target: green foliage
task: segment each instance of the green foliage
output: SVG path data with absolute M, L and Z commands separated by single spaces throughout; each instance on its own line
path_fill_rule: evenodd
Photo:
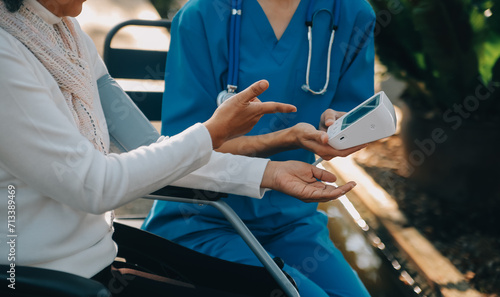
M 462 105 L 468 96 L 488 96 L 486 100 L 481 99 L 479 109 L 473 115 L 476 120 L 490 120 L 499 118 L 500 110 L 500 0 L 369 0 L 377 13 L 377 26 L 375 30 L 375 41 L 377 54 L 390 73 L 408 83 L 403 98 L 413 110 L 432 116 L 438 116 L 457 105 Z

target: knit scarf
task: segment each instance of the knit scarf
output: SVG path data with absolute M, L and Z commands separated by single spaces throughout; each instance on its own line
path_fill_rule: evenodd
M 97 150 L 107 154 L 98 120 L 94 113 L 93 102 L 93 91 L 94 85 L 87 52 L 80 37 L 76 31 L 73 23 L 69 18 L 63 17 L 61 22 L 52 25 L 43 20 L 29 3 L 24 2 L 19 11 L 12 13 L 7 10 L 4 3 L 0 0 L 0 27 L 16 38 L 29 49 L 55 79 L 63 95 L 81 134 L 89 140 Z

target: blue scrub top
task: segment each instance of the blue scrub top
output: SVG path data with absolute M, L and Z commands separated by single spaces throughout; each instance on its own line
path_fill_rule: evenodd
M 281 39 L 277 40 L 268 19 L 257 0 L 243 0 L 242 9 L 239 78 L 238 86 L 241 91 L 259 79 L 267 79 L 270 84 L 269 89 L 258 98 L 263 101 L 274 101 L 290 103 L 297 107 L 298 113 L 265 115 L 249 134 L 251 135 L 268 133 L 290 127 L 300 122 L 306 122 L 318 127 L 321 115 L 328 107 L 340 111 L 348 111 L 374 94 L 374 57 L 373 30 L 375 23 L 375 16 L 371 7 L 365 0 L 341 0 L 339 27 L 336 33 L 332 51 L 330 81 L 325 95 L 314 95 L 301 89 L 305 81 L 308 52 L 307 30 L 305 22 L 309 0 L 302 0 Z M 166 79 L 162 113 L 162 135 L 174 135 L 194 124 L 209 119 L 217 107 L 216 101 L 217 95 L 227 85 L 230 0 L 191 0 L 178 12 L 173 20 L 171 42 L 167 62 Z M 316 212 L 317 203 L 305 203 L 276 191 L 268 191 L 262 200 L 232 195 L 225 199 L 245 222 L 250 229 L 273 230 Z M 143 227 L 147 230 L 173 240 L 197 231 L 223 227 L 228 224 L 218 211 L 210 207 L 161 201 L 156 201 Z M 327 12 L 319 12 L 314 20 L 313 31 L 313 48 L 310 81 L 311 88 L 318 91 L 325 84 L 327 53 L 332 18 Z M 310 163 L 314 161 L 314 154 L 300 148 L 274 155 L 271 160 L 298 160 Z M 330 12 L 333 8 L 332 0 L 316 0 L 315 9 L 327 8 Z M 228 171 L 220 173 L 222 180 L 225 174 L 232 174 L 228 164 Z M 214 183 L 214 191 L 219 188 Z

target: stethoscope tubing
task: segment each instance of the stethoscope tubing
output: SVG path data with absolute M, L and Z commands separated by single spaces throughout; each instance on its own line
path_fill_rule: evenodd
M 318 13 L 322 11 L 326 11 L 327 12 L 333 16 L 332 29 L 333 30 L 337 30 L 339 24 L 340 14 L 340 0 L 334 0 L 334 3 L 333 12 L 331 12 L 326 9 L 319 9 L 313 12 L 313 8 L 316 1 L 315 0 L 311 0 L 309 3 L 307 12 L 306 17 L 306 26 L 308 27 L 312 27 L 314 18 Z
M 240 44 L 241 24 L 241 11 L 242 1 L 244 0 L 237 0 L 238 4 L 236 22 L 236 28 L 238 28 L 235 33 L 235 65 L 237 65 L 237 68 L 235 68 L 233 79 L 234 85 L 237 85 L 238 79 L 238 73 L 240 57 L 240 49 L 239 51 Z
M 333 13 L 326 9 L 319 9 L 313 12 L 313 7 L 316 1 L 311 0 L 308 7 L 305 24 L 308 29 L 307 36 L 309 45 L 308 52 L 308 57 L 306 71 L 306 83 L 302 86 L 302 90 L 309 92 L 315 95 L 322 95 L 326 93 L 328 86 L 330 78 L 331 55 L 333 43 L 335 36 L 335 32 L 338 28 L 339 21 L 340 15 L 340 0 L 335 0 L 333 9 L 334 9 Z M 311 89 L 309 82 L 310 75 L 310 71 L 312 55 L 312 46 L 313 38 L 312 29 L 315 16 L 319 13 L 323 11 L 329 13 L 331 17 L 331 34 L 328 47 L 327 58 L 327 65 L 325 83 L 323 87 L 318 91 Z
M 229 59 L 228 80 L 228 91 L 234 92 L 237 87 L 238 78 L 239 60 L 239 53 L 240 55 L 239 47 L 240 43 L 241 17 L 241 12 L 242 0 L 232 0 L 232 7 L 230 21 L 230 30 L 229 53 Z
M 312 54 L 312 31 L 310 26 L 308 32 L 309 49 L 308 60 L 306 70 L 306 84 L 302 86 L 302 89 L 307 92 L 308 91 L 315 95 L 321 95 L 326 93 L 330 78 L 331 52 L 335 34 L 335 30 L 332 30 L 331 34 L 328 48 L 327 63 L 326 76 L 325 83 L 322 89 L 318 91 L 314 91 L 314 90 L 310 88 L 309 82 L 310 74 L 310 69 Z

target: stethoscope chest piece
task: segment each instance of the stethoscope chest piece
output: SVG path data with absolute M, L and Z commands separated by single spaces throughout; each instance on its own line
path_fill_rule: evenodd
M 217 97 L 217 106 L 219 106 L 227 100 L 236 94 L 235 92 L 230 92 L 226 90 L 224 90 L 220 92 Z

